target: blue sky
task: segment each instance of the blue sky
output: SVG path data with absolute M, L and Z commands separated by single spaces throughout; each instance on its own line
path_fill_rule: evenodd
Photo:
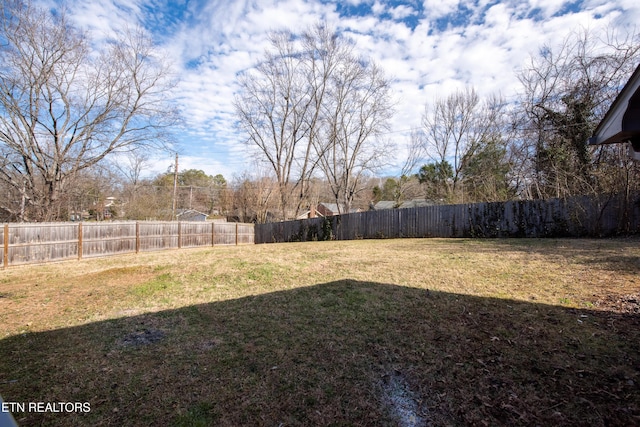
M 640 20 L 640 3 L 636 0 L 545 0 L 511 1 L 408 0 L 404 1 L 362 0 L 333 1 L 317 0 L 68 0 L 74 21 L 99 38 L 124 25 L 137 24 L 144 26 L 170 58 L 180 82 L 176 91 L 177 101 L 185 119 L 185 126 L 174 133 L 180 146 L 180 169 L 197 168 L 213 175 L 220 173 L 230 180 L 235 174 L 256 170 L 241 135 L 236 131 L 232 102 L 237 89 L 235 75 L 255 64 L 261 57 L 267 45 L 267 32 L 281 29 L 301 30 L 321 20 L 354 40 L 359 52 L 376 60 L 391 78 L 396 110 L 388 137 L 401 147 L 407 143 L 411 129 L 419 127 L 425 104 L 471 84 L 481 95 L 500 94 L 508 100 L 515 98 L 520 89 L 516 73 L 543 44 L 557 45 L 572 32 L 584 28 L 595 30 L 607 27 L 630 31 Z M 174 159 L 168 154 L 154 159 L 150 173 L 164 172 Z M 403 149 L 396 150 L 401 158 Z

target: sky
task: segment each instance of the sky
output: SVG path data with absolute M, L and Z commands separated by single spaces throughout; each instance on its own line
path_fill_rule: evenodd
M 425 105 L 471 85 L 482 97 L 498 93 L 508 101 L 516 99 L 520 89 L 517 73 L 544 44 L 556 46 L 573 32 L 585 28 L 596 30 L 607 27 L 631 32 L 640 19 L 640 3 L 636 0 L 521 0 L 497 1 L 421 0 L 392 1 L 382 0 L 176 0 L 67 0 L 72 18 L 79 26 L 98 38 L 126 25 L 141 25 L 151 33 L 159 48 L 167 54 L 179 83 L 175 90 L 176 101 L 184 119 L 184 125 L 175 131 L 174 137 L 179 145 L 179 169 L 200 169 L 211 175 L 221 174 L 229 180 L 245 172 L 253 172 L 255 168 L 243 135 L 237 130 L 233 104 L 234 95 L 238 92 L 237 74 L 254 66 L 262 57 L 268 46 L 267 35 L 270 31 L 286 29 L 300 31 L 319 22 L 325 23 L 355 42 L 357 52 L 376 61 L 390 78 L 396 114 L 390 124 L 388 138 L 398 145 L 396 166 L 402 163 L 402 147 L 408 143 L 411 130 L 419 127 Z M 166 171 L 174 160 L 174 155 L 167 153 L 153 159 L 147 172 L 153 174 Z M 398 168 L 390 167 L 385 173 L 393 174 Z

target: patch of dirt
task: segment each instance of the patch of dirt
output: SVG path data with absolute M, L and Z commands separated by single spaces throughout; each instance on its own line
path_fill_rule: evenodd
M 395 372 L 384 376 L 382 382 L 382 388 L 383 394 L 382 398 L 383 402 L 387 407 L 392 418 L 396 421 L 398 426 L 403 427 L 425 427 L 429 425 L 427 418 L 427 413 L 420 407 L 418 399 L 413 392 L 404 377 L 399 372 Z
M 628 314 L 640 314 L 640 292 L 635 294 L 619 295 L 608 295 L 600 298 L 595 304 L 597 307 L 614 312 Z
M 155 329 L 148 329 L 146 328 L 140 331 L 137 331 L 124 337 L 120 342 L 121 346 L 132 347 L 138 347 L 151 344 L 156 343 L 164 339 L 166 335 L 163 331 Z

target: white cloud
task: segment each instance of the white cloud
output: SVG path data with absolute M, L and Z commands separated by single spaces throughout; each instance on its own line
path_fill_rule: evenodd
M 234 171 L 239 172 L 249 161 L 240 157 L 247 151 L 234 127 L 233 98 L 237 89 L 236 73 L 250 67 L 261 58 L 267 43 L 267 33 L 271 30 L 287 28 L 298 31 L 321 20 L 333 25 L 355 41 L 360 52 L 375 59 L 393 79 L 393 88 L 397 104 L 390 137 L 402 144 L 408 138 L 406 130 L 418 126 L 425 103 L 471 84 L 483 95 L 499 92 L 505 97 L 513 97 L 519 88 L 516 73 L 543 43 L 559 43 L 574 29 L 580 26 L 596 29 L 609 24 L 615 27 L 631 26 L 640 20 L 640 6 L 636 0 L 584 0 L 581 12 L 557 14 L 565 9 L 567 2 L 559 0 L 520 0 L 464 2 L 457 0 L 423 0 L 424 13 L 413 30 L 401 21 L 408 17 L 418 17 L 416 10 L 407 4 L 390 6 L 385 0 L 348 0 L 349 5 L 369 4 L 373 13 L 367 16 L 338 17 L 336 5 L 315 0 L 202 0 L 187 2 L 186 20 L 171 27 L 161 38 L 174 59 L 181 77 L 178 102 L 185 115 L 187 126 L 179 136 L 185 144 L 185 149 L 200 153 L 202 160 L 185 156 L 185 163 L 213 174 L 213 170 L 203 168 L 220 168 L 226 176 Z M 128 1 L 124 0 L 77 0 L 73 6 L 74 16 L 82 25 L 97 31 L 107 32 L 124 22 L 142 21 L 149 12 L 143 5 L 145 0 Z M 435 21 L 456 12 L 461 4 L 471 8 L 471 24 L 441 29 L 441 22 Z
M 561 10 L 565 6 L 566 2 L 565 0 L 529 0 L 530 9 L 536 9 L 540 10 L 542 14 L 545 18 L 549 18 Z
M 428 19 L 435 19 L 443 17 L 457 10 L 460 0 L 425 0 L 423 3 L 424 10 L 426 15 Z
M 390 10 L 390 13 L 393 18 L 397 20 L 401 20 L 413 15 L 416 11 L 414 9 L 405 5 L 400 5 Z
M 383 14 L 386 10 L 386 6 L 382 3 L 378 1 L 375 1 L 372 7 L 372 11 L 374 14 L 379 16 L 379 15 Z
M 140 6 L 136 1 L 118 0 L 106 0 L 101 2 L 93 1 L 89 1 L 85 2 L 79 1 L 73 3 L 69 8 L 70 16 L 83 28 L 91 32 L 92 36 L 98 39 L 107 36 L 115 31 L 120 30 L 126 26 L 135 26 L 139 21 L 142 15 Z

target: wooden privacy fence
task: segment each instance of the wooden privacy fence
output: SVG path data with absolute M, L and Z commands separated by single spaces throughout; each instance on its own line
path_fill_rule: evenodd
M 4 268 L 14 265 L 37 263 L 77 258 L 98 257 L 126 253 L 134 253 L 170 249 L 222 245 L 254 244 L 254 225 L 241 223 L 189 222 L 99 222 L 93 223 L 81 222 L 79 223 L 16 223 L 4 224 L 0 230 L 0 234 L 3 244 L 0 250 Z
M 488 203 L 430 206 L 426 207 L 372 211 L 321 218 L 275 223 L 257 224 L 255 230 L 255 243 L 321 240 L 346 240 L 366 238 L 438 237 L 560 237 L 604 236 L 622 233 L 640 233 L 640 193 L 628 197 L 614 196 L 590 197 L 586 196 L 567 199 L 529 200 Z

